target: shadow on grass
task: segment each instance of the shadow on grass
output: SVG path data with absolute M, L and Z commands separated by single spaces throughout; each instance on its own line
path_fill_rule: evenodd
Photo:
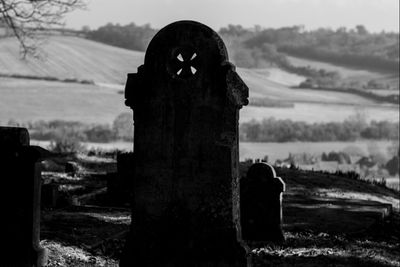
M 106 212 L 84 211 L 78 211 L 60 210 L 56 211 L 45 212 L 42 214 L 41 231 L 41 239 L 57 241 L 65 245 L 79 247 L 95 254 L 107 256 L 114 258 L 118 258 L 121 254 L 126 235 L 129 230 L 130 220 L 125 217 L 129 216 L 125 213 L 108 212 L 108 216 Z M 122 220 L 118 220 L 118 215 L 122 218 Z
M 325 198 L 300 195 L 289 195 L 284 201 L 283 207 L 284 221 L 284 228 L 292 230 L 299 229 L 330 233 L 352 233 L 365 230 L 376 222 L 382 220 L 384 216 L 391 209 L 389 205 L 373 201 L 350 199 Z

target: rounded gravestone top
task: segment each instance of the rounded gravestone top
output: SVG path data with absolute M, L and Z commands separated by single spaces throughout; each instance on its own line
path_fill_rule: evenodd
M 0 127 L 0 147 L 12 147 L 25 146 L 29 146 L 30 141 L 29 134 L 28 130 L 26 128 L 16 127 Z
M 222 62 L 228 61 L 228 56 L 226 48 L 222 40 L 217 33 L 207 26 L 195 21 L 179 21 L 168 25 L 159 31 L 151 41 L 146 52 L 145 61 L 145 70 L 152 75 L 166 75 L 171 78 L 178 80 L 189 80 L 205 76 L 211 73 L 216 73 Z
M 270 164 L 264 163 L 254 163 L 249 169 L 247 173 L 247 179 L 256 180 L 268 179 L 272 179 L 276 177 L 276 173 L 274 169 Z

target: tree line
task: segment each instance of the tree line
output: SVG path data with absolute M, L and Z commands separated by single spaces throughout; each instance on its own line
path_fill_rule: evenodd
M 127 49 L 139 51 L 145 51 L 150 40 L 155 35 L 156 31 L 155 29 L 151 28 L 149 24 L 146 24 L 142 26 L 136 25 L 135 23 L 131 23 L 126 25 L 122 25 L 118 24 L 109 23 L 103 26 L 102 26 L 95 30 L 91 30 L 85 26 L 82 30 L 85 32 L 87 38 L 95 41 Z
M 399 34 L 390 32 L 370 33 L 364 26 L 360 25 L 351 30 L 343 27 L 336 29 L 323 28 L 307 31 L 302 26 L 284 27 L 276 29 L 269 28 L 265 29 L 258 26 L 248 29 L 238 25 L 229 25 L 220 29 L 219 33 L 223 38 L 236 65 L 240 67 L 262 67 L 266 65 L 275 64 L 281 66 L 289 65 L 285 54 L 355 67 L 394 71 L 399 69 Z M 148 43 L 155 34 L 157 30 L 146 24 L 141 26 L 134 23 L 123 25 L 109 23 L 94 30 L 84 26 L 83 31 L 89 39 L 132 50 L 145 51 Z
M 370 84 L 364 84 L 345 81 L 338 72 L 292 65 L 287 56 L 288 55 L 353 67 L 394 72 L 399 71 L 399 33 L 370 33 L 363 25 L 358 25 L 353 29 L 339 28 L 335 30 L 323 28 L 307 32 L 302 26 L 285 27 L 276 29 L 256 27 L 248 29 L 238 25 L 229 25 L 220 29 L 219 33 L 222 37 L 227 47 L 231 59 L 238 67 L 251 68 L 261 68 L 273 66 L 307 77 L 311 87 L 320 88 L 351 88 L 358 89 L 371 88 Z M 88 39 L 132 50 L 145 51 L 149 42 L 156 32 L 149 24 L 140 26 L 133 23 L 122 25 L 109 23 L 94 30 L 84 27 L 82 31 Z M 388 88 L 389 84 L 378 84 L 379 89 Z
M 399 34 L 390 32 L 370 33 L 364 26 L 360 25 L 356 26 L 355 29 L 348 29 L 343 27 L 336 29 L 322 28 L 315 30 L 307 31 L 301 26 L 285 27 L 277 29 L 245 29 L 240 26 L 229 25 L 227 28 L 221 28 L 220 33 L 224 36 L 235 36 L 240 39 L 243 47 L 250 49 L 259 49 L 266 45 L 273 45 L 276 49 L 276 51 L 295 56 L 360 68 L 376 69 L 394 72 L 398 71 L 399 67 Z
M 133 115 L 130 113 L 121 113 L 113 121 L 112 125 L 106 124 L 92 124 L 75 121 L 56 120 L 46 121 L 41 120 L 32 122 L 19 123 L 14 120 L 10 120 L 8 123 L 9 126 L 18 126 L 25 127 L 29 130 L 31 139 L 36 140 L 43 140 L 47 141 L 49 140 L 67 142 L 68 139 L 71 142 L 85 142 L 106 143 L 119 140 L 128 141 L 133 141 Z
M 379 121 L 372 121 L 368 123 L 358 121 L 349 119 L 342 122 L 331 122 L 311 123 L 288 120 L 278 120 L 274 118 L 270 118 L 259 121 L 254 120 L 240 124 L 240 140 L 252 142 L 290 142 L 301 141 L 305 142 L 342 141 L 354 141 L 360 139 L 387 140 L 399 140 L 399 122 Z

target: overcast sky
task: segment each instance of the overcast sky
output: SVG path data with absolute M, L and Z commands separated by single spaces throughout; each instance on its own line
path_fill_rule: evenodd
M 365 25 L 369 31 L 378 32 L 383 30 L 399 32 L 399 0 L 87 0 L 89 3 L 86 11 L 75 11 L 66 17 L 66 27 L 80 29 L 84 24 L 94 29 L 109 22 L 124 24 L 132 22 L 139 25 L 150 23 L 153 28 L 160 28 L 174 21 L 185 19 L 196 20 L 210 26 L 216 30 L 229 24 L 240 24 L 246 27 L 251 27 L 259 25 L 265 28 L 270 27 L 274 28 L 286 26 L 303 25 L 308 29 L 315 29 L 321 27 L 329 27 L 335 29 L 341 26 L 352 28 L 359 24 Z

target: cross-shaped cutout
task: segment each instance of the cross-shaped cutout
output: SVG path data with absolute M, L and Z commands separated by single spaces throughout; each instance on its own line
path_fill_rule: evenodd
M 171 62 L 172 72 L 178 77 L 183 78 L 187 78 L 194 75 L 198 72 L 198 62 L 197 60 L 198 56 L 196 52 L 195 53 L 192 49 L 184 48 L 183 48 L 178 50 Z

